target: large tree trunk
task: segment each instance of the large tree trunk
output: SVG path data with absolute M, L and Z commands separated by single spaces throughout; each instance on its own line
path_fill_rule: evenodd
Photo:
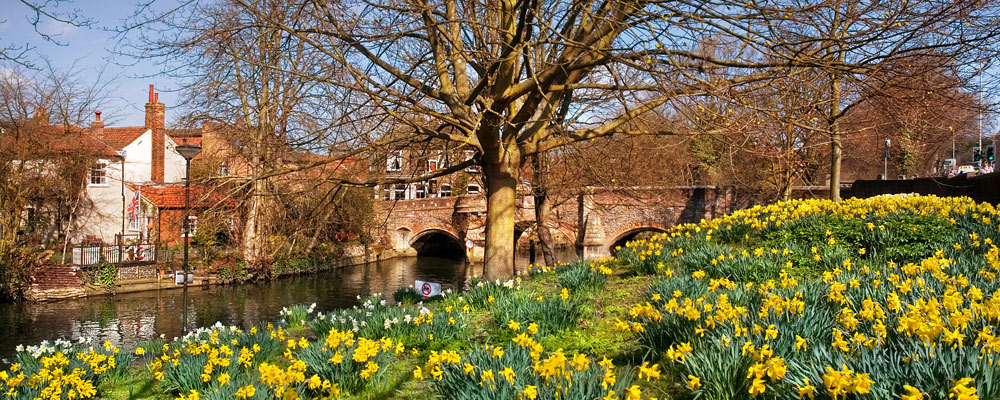
M 786 201 L 790 200 L 793 190 L 793 181 L 794 177 L 791 173 L 787 173 L 782 183 L 784 187 L 782 188 L 781 195 L 781 200 Z
M 485 232 L 486 237 L 484 274 L 486 279 L 496 279 L 513 277 L 515 273 L 514 257 L 515 253 L 515 239 L 514 234 L 516 211 L 516 189 L 521 158 L 516 148 L 512 151 L 506 151 L 499 154 L 484 154 L 482 163 L 483 171 L 486 180 L 487 212 Z
M 549 228 L 549 216 L 551 209 L 551 200 L 548 195 L 548 187 L 547 187 L 544 154 L 536 154 L 533 158 L 535 177 L 533 187 L 533 193 L 535 210 L 536 230 L 541 245 L 543 257 L 545 265 L 551 266 L 555 264 L 553 240 Z
M 828 123 L 831 142 L 830 183 L 830 199 L 836 202 L 840 202 L 840 182 L 842 151 L 842 137 L 838 124 L 840 111 L 841 91 L 841 83 L 839 78 L 835 73 L 831 75 L 831 81 L 830 114 Z
M 248 204 L 246 220 L 242 240 L 243 261 L 246 263 L 248 270 L 258 273 L 264 272 L 266 276 L 270 272 L 265 266 L 267 259 L 267 207 L 264 196 L 266 188 L 266 179 L 260 179 L 253 182 Z

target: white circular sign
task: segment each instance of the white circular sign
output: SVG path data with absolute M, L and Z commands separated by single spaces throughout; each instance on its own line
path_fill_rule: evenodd
M 466 239 L 465 242 L 465 247 L 468 249 L 472 249 L 474 246 L 474 242 L 470 239 Z

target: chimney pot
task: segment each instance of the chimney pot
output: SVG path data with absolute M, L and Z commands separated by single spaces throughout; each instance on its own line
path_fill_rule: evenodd
M 154 103 L 154 86 L 155 85 L 151 84 L 149 86 L 149 103 Z
M 154 103 L 159 103 L 158 98 L 158 93 L 154 93 Z
M 101 113 L 103 113 L 99 110 L 96 110 L 95 113 L 95 117 L 97 122 L 100 122 L 101 120 Z

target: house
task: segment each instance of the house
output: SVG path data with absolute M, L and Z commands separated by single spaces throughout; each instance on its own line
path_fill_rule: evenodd
M 372 174 L 390 179 L 406 180 L 431 173 L 469 159 L 474 156 L 474 149 L 425 149 L 414 146 L 391 149 L 380 156 L 382 162 L 371 163 Z M 376 187 L 376 198 L 384 201 L 405 200 L 480 194 L 484 192 L 481 175 L 478 166 L 471 166 L 462 171 L 424 181 L 382 185 Z
M 70 237 L 72 243 L 116 243 L 122 240 L 156 241 L 161 238 L 176 243 L 183 234 L 180 227 L 184 212 L 163 212 L 176 209 L 177 192 L 183 193 L 186 160 L 175 150 L 178 145 L 186 143 L 204 145 L 205 139 L 213 138 L 208 126 L 198 129 L 166 129 L 164 120 L 165 104 L 158 102 L 158 95 L 150 84 L 149 100 L 145 107 L 145 126 L 105 127 L 99 110 L 95 112 L 95 119 L 84 134 L 97 140 L 113 151 L 114 157 L 105 152 L 99 155 L 89 170 L 85 190 L 89 205 L 76 213 L 75 228 Z M 209 206 L 202 201 L 195 206 L 190 220 L 195 221 L 197 210 Z

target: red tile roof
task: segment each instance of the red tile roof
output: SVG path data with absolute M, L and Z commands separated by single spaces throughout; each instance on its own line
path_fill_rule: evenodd
M 143 186 L 134 186 L 133 190 L 137 187 L 141 187 L 141 196 L 152 204 L 161 209 L 180 209 L 185 207 L 185 189 L 184 185 L 164 185 L 150 186 L 147 185 Z M 236 206 L 234 200 L 217 191 L 210 190 L 213 188 L 200 185 L 193 185 L 191 188 L 191 208 L 208 208 L 217 206 L 228 207 Z
M 40 157 L 53 156 L 63 154 L 85 154 L 111 158 L 118 157 L 118 153 L 111 147 L 85 130 L 75 126 L 51 125 L 38 125 L 29 128 L 30 132 L 16 137 L 12 134 L 7 134 L 0 136 L 0 148 L 11 148 L 15 146 L 31 150 L 34 156 Z
M 202 129 L 198 128 L 191 128 L 189 129 L 166 129 L 166 133 L 173 138 L 185 138 L 202 137 Z
M 141 135 L 149 129 L 140 126 L 138 127 L 107 127 L 103 128 L 103 133 L 99 135 L 100 139 L 115 149 L 120 150 L 135 141 Z
M 100 139 L 112 147 L 118 150 L 122 149 L 133 142 L 149 129 L 143 126 L 132 126 L 128 127 L 107 127 L 103 128 L 103 133 L 99 135 Z M 179 144 L 186 140 L 191 144 L 200 144 L 202 134 L 201 129 L 166 129 L 166 134 Z

